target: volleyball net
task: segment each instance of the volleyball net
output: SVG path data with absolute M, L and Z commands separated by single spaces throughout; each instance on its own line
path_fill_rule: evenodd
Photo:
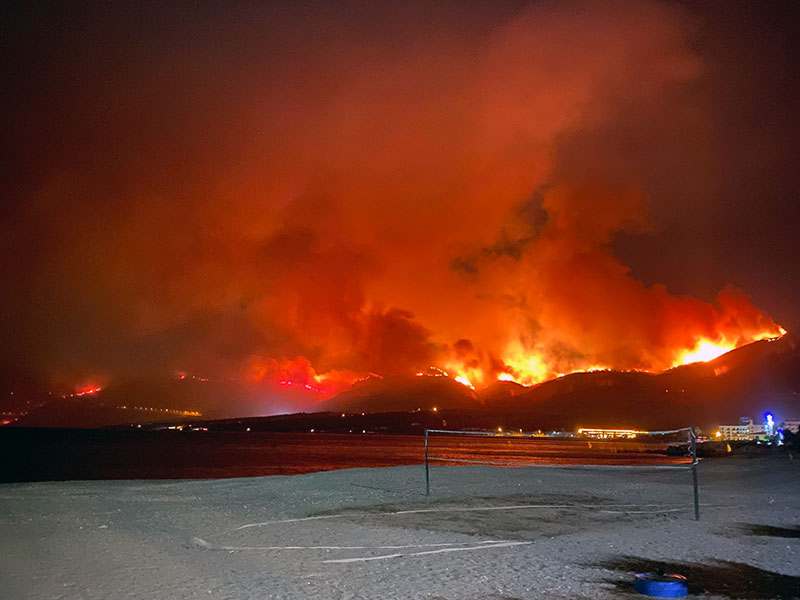
M 493 431 L 425 429 L 425 467 L 426 495 L 430 495 L 431 487 L 430 474 L 432 466 L 482 465 L 495 467 L 572 469 L 585 470 L 603 469 L 612 470 L 688 470 L 692 473 L 695 519 L 699 520 L 699 497 L 697 481 L 697 438 L 694 426 L 670 430 L 652 431 L 597 429 L 581 429 L 576 433 L 563 434 L 554 432 L 550 434 L 497 430 Z

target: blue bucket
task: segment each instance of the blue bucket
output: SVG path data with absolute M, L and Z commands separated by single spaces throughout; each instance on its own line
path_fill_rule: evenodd
M 687 596 L 688 592 L 688 587 L 686 578 L 677 574 L 667 574 L 661 575 L 650 573 L 641 573 L 635 575 L 635 588 L 637 592 L 648 596 L 662 598 L 681 598 Z

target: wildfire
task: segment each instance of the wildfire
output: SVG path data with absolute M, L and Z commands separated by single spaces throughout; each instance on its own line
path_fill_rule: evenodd
M 416 377 L 451 377 L 451 373 L 446 370 L 434 366 L 430 366 L 424 371 L 420 371 L 416 373 Z M 452 379 L 464 386 L 474 390 L 475 387 L 465 370 L 464 372 L 454 370 L 455 374 Z
M 435 366 L 430 366 L 424 371 L 420 371 L 416 373 L 416 377 L 421 377 L 425 376 L 430 377 L 449 377 L 449 373 L 446 371 Z
M 370 380 L 371 379 L 383 379 L 382 375 L 375 373 L 371 372 L 366 375 L 357 379 L 354 383 L 359 383 Z
M 70 395 L 76 397 L 81 397 L 87 395 L 91 395 L 101 391 L 103 389 L 98 386 L 83 386 L 77 391 L 73 394 Z
M 504 356 L 504 362 L 509 371 L 501 374 L 504 378 L 503 381 L 512 381 L 527 386 L 536 384 L 555 376 L 548 367 L 543 358 L 538 352 L 526 350 L 519 341 L 516 341 L 509 345 Z
M 459 375 L 454 378 L 454 380 L 461 384 L 474 390 L 475 388 L 473 384 L 464 376 Z
M 333 370 L 323 373 L 317 373 L 308 360 L 301 356 L 290 359 L 282 359 L 268 358 L 255 355 L 250 358 L 247 371 L 247 379 L 250 384 L 260 385 L 277 386 L 310 392 L 325 397 L 330 397 L 348 388 L 356 382 L 374 378 L 382 378 L 381 374 L 373 373 L 361 377 L 355 372 Z
M 278 381 L 279 385 L 293 387 L 300 387 L 313 392 L 318 393 L 322 393 L 322 390 L 319 388 L 307 383 L 296 382 L 289 380 Z
M 660 365 L 656 364 L 648 366 L 626 365 L 613 366 L 601 363 L 576 364 L 572 369 L 556 369 L 557 362 L 546 353 L 535 349 L 526 349 L 521 342 L 515 341 L 508 345 L 506 354 L 503 358 L 504 369 L 493 378 L 499 381 L 513 382 L 526 386 L 534 385 L 552 379 L 575 373 L 587 373 L 612 371 L 653 373 L 666 369 L 693 363 L 710 361 L 745 344 L 762 340 L 774 341 L 786 334 L 786 330 L 778 325 L 757 333 L 741 337 L 735 341 L 722 338 L 715 341 L 707 338 L 699 338 L 692 347 L 678 350 L 673 362 Z M 455 361 L 447 365 L 448 371 L 455 374 L 455 380 L 473 389 L 477 383 L 482 388 L 494 379 L 478 368 L 464 368 Z M 421 372 L 417 375 L 446 376 L 447 372 L 432 368 L 426 373 Z
M 450 359 L 443 364 L 444 368 L 432 365 L 415 373 L 417 377 L 446 377 L 472 390 L 485 387 L 494 381 L 514 382 L 524 386 L 530 386 L 570 374 L 614 371 L 655 373 L 663 370 L 693 363 L 710 361 L 740 346 L 759 340 L 776 340 L 786 334 L 785 329 L 774 326 L 757 334 L 741 335 L 734 341 L 721 336 L 717 339 L 698 337 L 692 347 L 676 350 L 673 362 L 639 366 L 635 364 L 610 365 L 599 361 L 581 361 L 581 357 L 573 358 L 565 366 L 564 359 L 535 346 L 528 348 L 518 339 L 508 343 L 504 356 L 481 363 L 474 355 Z M 373 372 L 363 375 L 347 371 L 316 372 L 307 359 L 300 357 L 291 360 L 254 357 L 251 366 L 251 377 L 254 382 L 266 383 L 308 391 L 319 397 L 330 397 L 356 383 L 371 379 L 383 379 L 381 374 Z M 75 395 L 97 392 L 101 388 L 87 388 Z M 724 372 L 723 366 L 716 374 Z
M 699 339 L 693 349 L 684 351 L 679 356 L 673 367 L 700 362 L 707 362 L 716 359 L 724 354 L 733 350 L 743 344 L 738 344 L 724 340 L 720 342 L 714 342 L 707 339 Z M 764 340 L 774 341 L 781 338 L 786 334 L 786 330 L 782 327 L 778 327 L 778 336 L 772 331 L 761 332 L 755 335 L 747 343 Z
M 694 349 L 683 352 L 674 366 L 685 365 L 700 362 L 704 362 L 712 360 L 734 349 L 736 345 L 725 343 L 714 343 L 707 340 L 702 340 L 697 343 Z
M 555 378 L 560 378 L 570 374 L 587 372 L 588 373 L 608 371 L 615 370 L 610 367 L 602 365 L 591 365 L 566 372 L 552 372 L 547 368 L 544 360 L 540 354 L 532 354 L 519 360 L 516 360 L 512 363 L 508 361 L 505 362 L 513 371 L 513 373 L 503 372 L 496 377 L 497 381 L 513 382 L 528 387 Z

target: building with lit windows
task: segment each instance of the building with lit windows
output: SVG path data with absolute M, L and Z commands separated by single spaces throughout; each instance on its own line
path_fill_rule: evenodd
M 578 430 L 578 434 L 583 436 L 602 439 L 627 438 L 634 438 L 639 434 L 647 433 L 646 431 L 642 431 L 625 429 L 604 429 L 582 428 Z
M 751 417 L 740 417 L 739 423 L 731 425 L 719 425 L 719 438 L 725 440 L 751 440 L 763 437 L 765 433 L 762 427 L 756 425 Z

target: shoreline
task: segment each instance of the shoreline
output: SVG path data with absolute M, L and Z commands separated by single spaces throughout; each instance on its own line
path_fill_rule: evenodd
M 779 537 L 800 530 L 800 460 L 734 457 L 699 464 L 701 521 L 693 521 L 690 475 L 672 471 L 579 471 L 564 469 L 500 469 L 482 466 L 432 467 L 432 496 L 425 497 L 420 466 L 329 471 L 296 476 L 170 481 L 78 481 L 0 485 L 0 586 L 18 600 L 47 597 L 177 599 L 199 598 L 396 598 L 466 600 L 477 598 L 625 598 L 631 567 L 667 565 L 690 574 L 690 591 L 709 599 L 738 597 L 710 575 L 720 572 L 738 585 L 757 586 L 748 597 L 787 598 L 800 580 L 800 537 Z
M 154 479 L 205 479 L 299 474 L 350 468 L 386 467 L 423 464 L 425 457 L 424 436 L 376 434 L 186 432 L 182 431 L 140 432 L 104 430 L 17 430 L 0 431 L 0 453 L 13 459 L 0 463 L 0 482 L 39 481 Z M 515 466 L 546 463 L 561 464 L 675 464 L 685 462 L 685 458 L 670 452 L 665 445 L 653 446 L 630 440 L 603 441 L 575 438 L 529 438 L 516 436 L 438 437 L 431 440 L 431 464 L 456 461 L 460 464 L 485 462 Z

